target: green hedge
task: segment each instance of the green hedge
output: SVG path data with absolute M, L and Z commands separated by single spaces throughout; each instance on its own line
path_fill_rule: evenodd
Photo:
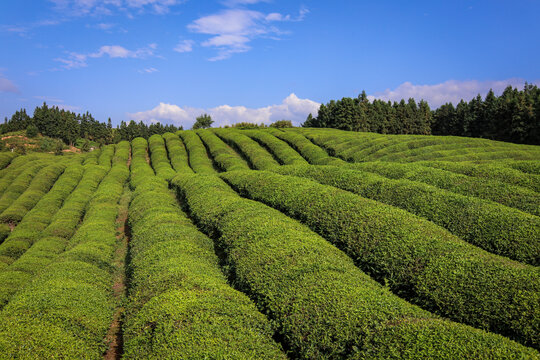
M 296 151 L 287 144 L 287 143 L 264 131 L 252 130 L 246 130 L 241 132 L 257 142 L 275 156 L 280 163 L 284 165 L 304 165 L 309 163 Z
M 367 199 L 337 188 L 320 184 L 308 179 L 265 172 L 227 172 L 221 176 L 242 194 L 272 206 L 301 221 L 328 240 L 340 247 L 364 270 L 380 282 L 386 284 L 397 294 L 427 309 L 454 320 L 510 336 L 526 344 L 540 347 L 540 268 L 526 265 L 488 253 L 463 241 L 435 224 L 400 209 Z
M 33 161 L 29 159 L 23 163 L 19 166 L 11 168 L 11 166 L 5 170 L 9 172 L 5 176 L 0 179 L 0 201 L 11 186 L 13 186 L 15 181 L 23 181 L 23 180 L 27 183 L 29 183 L 35 174 L 42 168 L 50 164 L 48 160 L 35 160 Z M 5 209 L 12 201 L 6 200 L 3 205 Z M 22 156 L 18 158 L 26 158 L 26 156 Z
M 9 222 L 16 223 L 20 222 L 23 218 L 40 200 L 53 186 L 59 177 L 70 164 L 64 161 L 59 163 L 50 165 L 40 170 L 36 175 L 25 191 L 2 212 L 0 214 L 0 222 Z
M 397 297 L 359 270 L 345 254 L 306 227 L 277 211 L 257 202 L 241 198 L 216 176 L 192 175 L 179 175 L 171 182 L 202 229 L 216 238 L 218 251 L 224 255 L 224 261 L 237 288 L 247 293 L 278 327 L 279 337 L 289 350 L 292 357 L 303 359 L 371 358 L 426 358 L 435 354 L 438 358 L 498 358 L 539 357 L 538 353 L 498 335 L 488 333 L 459 324 L 436 318 L 431 314 Z M 226 174 L 244 174 L 249 172 L 231 172 Z
M 404 164 L 384 162 L 367 162 L 347 165 L 349 168 L 376 173 L 392 179 L 407 179 L 424 183 L 462 195 L 477 197 L 482 199 L 489 200 L 524 211 L 536 216 L 540 216 L 540 194 L 525 188 L 506 184 L 495 180 L 474 178 L 444 170 L 426 167 L 415 164 Z
M 293 129 L 289 130 L 281 130 L 268 129 L 267 131 L 286 142 L 303 156 L 309 163 L 319 165 L 341 165 L 345 163 L 344 161 L 336 158 L 330 157 L 326 151 L 314 144 L 303 135 Z
M 417 164 L 424 166 L 450 171 L 454 173 L 466 175 L 475 178 L 485 179 L 497 181 L 526 188 L 540 193 L 540 176 L 532 174 L 525 173 L 519 170 L 512 168 L 501 162 L 480 163 L 468 162 L 427 161 L 417 162 Z
M 116 246 L 115 225 L 118 202 L 129 174 L 126 164 L 115 164 L 91 198 L 83 223 L 68 245 L 69 250 L 60 255 L 29 284 L 16 294 L 0 313 L 0 353 L 7 358 L 95 358 L 102 358 L 106 346 L 104 339 L 112 320 L 115 306 L 112 291 L 112 267 L 111 263 Z
M 169 180 L 177 174 L 172 168 L 168 157 L 166 148 L 165 147 L 165 143 L 161 135 L 155 134 L 148 139 L 148 143 L 149 147 L 152 166 L 158 176 L 166 180 Z
M 249 170 L 250 168 L 247 162 L 234 150 L 230 147 L 212 131 L 204 129 L 201 129 L 196 131 L 212 156 L 215 163 L 219 166 L 222 171 L 239 170 Z
M 0 224 L 0 244 L 8 237 L 11 232 L 11 231 L 10 227 L 6 224 Z
M 284 166 L 274 170 L 276 173 L 310 178 L 322 184 L 334 186 L 383 203 L 401 208 L 431 221 L 467 241 L 488 251 L 536 266 L 540 265 L 540 218 L 499 204 L 453 193 L 425 184 L 404 179 L 392 180 L 376 174 L 332 166 L 306 165 L 308 166 Z
M 230 287 L 219 267 L 212 241 L 198 230 L 182 212 L 168 188 L 166 182 L 154 176 L 144 176 L 146 163 L 143 159 L 133 158 L 132 169 L 137 186 L 129 210 L 129 221 L 131 232 L 128 272 L 129 276 L 128 300 L 123 324 L 124 344 L 124 357 L 140 359 L 160 359 L 173 357 L 184 359 L 286 359 L 279 346 L 273 341 L 271 325 L 246 296 Z
M 537 161 L 504 161 L 503 164 L 512 168 L 529 174 L 540 175 L 540 162 L 536 160 Z
M 272 168 L 279 165 L 279 164 L 268 151 L 256 142 L 238 130 L 228 129 L 214 129 L 214 132 L 222 139 L 246 157 L 252 166 L 253 168 L 263 170 Z
M 101 149 L 94 149 L 94 150 L 84 155 L 85 157 L 85 161 L 84 159 L 83 165 L 98 165 L 98 160 L 100 156 L 101 152 Z
M 11 162 L 14 158 L 18 156 L 18 154 L 14 152 L 1 152 L 0 155 L 0 169 L 3 169 L 7 167 Z
M 197 173 L 208 174 L 213 174 L 217 173 L 212 161 L 205 147 L 200 138 L 195 131 L 178 131 L 176 134 L 182 139 L 188 152 L 189 164 L 193 171 Z
M 179 173 L 193 173 L 193 171 L 189 165 L 189 161 L 187 152 L 185 147 L 183 143 L 177 135 L 170 133 L 166 133 L 162 135 L 165 141 L 171 164 L 175 171 Z
M 107 168 L 110 168 L 112 164 L 112 158 L 115 152 L 115 145 L 109 145 L 103 146 L 99 154 L 98 160 L 98 164 Z

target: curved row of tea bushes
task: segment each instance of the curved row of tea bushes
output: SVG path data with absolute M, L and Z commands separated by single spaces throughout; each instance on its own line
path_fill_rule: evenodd
M 313 179 L 321 184 L 328 185 L 352 192 L 361 196 L 401 208 L 435 223 L 470 243 L 490 252 L 534 265 L 540 265 L 540 217 L 535 216 L 495 203 L 457 194 L 425 184 L 404 179 L 394 180 L 375 174 L 340 167 L 308 165 L 306 166 L 285 166 L 272 170 L 283 175 L 291 175 Z
M 267 150 L 251 138 L 236 130 L 230 129 L 214 129 L 213 131 L 224 141 L 236 149 L 247 158 L 251 165 L 256 169 L 268 169 L 280 165 Z
M 536 160 L 536 161 L 525 160 L 521 161 L 507 161 L 509 160 L 505 161 L 500 162 L 500 163 L 528 174 L 540 175 L 540 162 Z
M 50 165 L 40 170 L 40 171 L 34 178 L 26 190 L 2 212 L 0 214 L 0 222 L 8 222 L 17 223 L 21 221 L 23 217 L 27 214 L 54 185 L 56 181 L 64 171 L 70 164 L 64 161 L 59 163 Z
M 260 203 L 242 198 L 216 176 L 179 175 L 171 181 L 202 229 L 216 238 L 218 249 L 224 254 L 226 263 L 237 287 L 249 295 L 277 326 L 280 338 L 294 358 L 304 359 L 421 358 L 486 358 L 539 357 L 538 353 L 503 337 L 439 318 L 399 298 L 358 269 L 345 254 L 306 227 L 279 212 Z M 224 173 L 234 175 L 248 172 Z M 248 173 L 268 173 L 256 171 Z
M 2 170 L 8 172 L 0 180 L 0 199 L 3 194 L 8 188 L 21 174 L 30 169 L 41 163 L 47 164 L 49 159 L 37 159 L 31 156 L 20 156 L 14 160 L 14 163 L 10 167 Z M 16 160 L 21 160 L 16 165 L 15 162 Z
M 188 154 L 189 164 L 193 171 L 197 173 L 206 174 L 213 174 L 218 173 L 214 167 L 212 160 L 209 156 L 207 150 L 202 142 L 202 141 L 195 131 L 178 131 L 176 134 L 182 139 L 186 148 Z
M 396 293 L 427 309 L 457 321 L 512 337 L 521 342 L 538 347 L 540 343 L 540 268 L 522 264 L 491 254 L 463 241 L 435 224 L 400 209 L 367 199 L 337 188 L 320 184 L 308 179 L 265 172 L 231 172 L 220 175 L 242 194 L 276 208 L 301 221 L 325 238 L 345 251 L 361 268 L 380 282 L 386 283 Z
M 83 165 L 98 165 L 98 160 L 101 154 L 101 149 L 94 149 L 94 150 L 86 154 L 85 155 L 85 160 L 83 161 Z
M 63 242 L 74 233 L 84 213 L 86 205 L 95 190 L 107 172 L 107 168 L 95 165 L 84 165 L 84 174 L 71 194 L 65 189 L 54 191 L 52 196 L 55 200 L 50 202 L 47 200 L 49 195 L 45 195 L 46 199 L 44 203 L 38 203 L 35 208 L 26 215 L 4 243 L 0 245 L 0 269 L 5 267 L 17 259 L 38 241 L 45 239 L 55 242 Z M 77 168 L 68 172 L 69 175 L 73 171 L 78 172 Z M 50 248 L 57 249 L 54 246 Z
M 28 187 L 39 172 L 46 167 L 53 163 L 50 161 L 35 161 L 25 170 L 16 177 L 13 181 L 6 189 L 0 198 L 0 213 L 10 206 Z
M 166 133 L 162 135 L 162 136 L 166 143 L 166 147 L 168 152 L 171 164 L 174 170 L 179 173 L 193 173 L 193 171 L 189 165 L 189 161 L 187 152 L 185 147 L 182 141 L 177 135 L 170 133 Z
M 296 151 L 285 142 L 272 135 L 267 132 L 258 130 L 244 130 L 242 133 L 253 139 L 262 146 L 270 153 L 274 155 L 279 162 L 284 165 L 304 165 L 309 163 Z
M 35 246 L 50 235 L 47 226 L 60 213 L 60 209 L 66 204 L 65 200 L 83 182 L 84 167 L 77 164 L 68 167 L 52 188 L 23 219 L 10 238 L 8 243 L 2 249 L 0 278 L 0 309 L 4 306 L 14 293 L 23 285 L 48 262 L 49 254 L 43 250 L 43 245 Z
M 11 232 L 11 228 L 7 225 L 9 224 L 0 224 L 0 244 L 8 237 Z M 1 265 L 0 268 L 1 270 Z
M 282 131 L 275 129 L 267 129 L 271 134 L 285 141 L 286 142 L 303 156 L 309 163 L 317 165 L 338 165 L 347 164 L 343 160 L 335 158 L 329 156 L 327 152 L 320 147 L 314 144 L 302 134 L 294 130 Z
M 286 359 L 280 347 L 272 338 L 273 332 L 267 319 L 260 313 L 248 297 L 229 286 L 219 266 L 219 260 L 215 254 L 212 240 L 198 230 L 182 212 L 168 186 L 167 182 L 152 175 L 146 176 L 148 165 L 143 158 L 134 157 L 132 163 L 132 179 L 137 185 L 129 210 L 129 221 L 131 232 L 130 249 L 128 269 L 129 279 L 128 300 L 123 323 L 124 358 L 147 359 L 161 359 L 173 357 L 180 359 Z
M 207 148 L 215 163 L 219 166 L 222 171 L 241 170 L 249 170 L 250 168 L 247 162 L 234 150 L 230 147 L 212 131 L 203 129 L 195 131 L 199 136 Z
M 492 201 L 527 212 L 533 215 L 540 216 L 540 194 L 525 188 L 506 184 L 498 181 L 487 179 L 478 179 L 444 170 L 427 167 L 415 164 L 407 164 L 384 162 L 366 162 L 347 165 L 349 168 L 376 173 L 392 179 L 406 179 L 419 182 L 424 183 L 462 195 L 477 197 L 483 199 Z
M 13 152 L 1 152 L 0 155 L 0 169 L 3 169 L 7 167 L 11 162 L 14 158 L 18 156 L 18 154 Z
M 132 140 L 131 145 L 131 155 L 132 165 L 130 170 L 131 174 L 131 178 L 130 185 L 133 190 L 138 186 L 138 182 L 144 180 L 145 178 L 155 176 L 155 172 L 147 161 L 148 157 L 148 141 L 143 138 L 139 137 Z M 141 161 L 139 160 L 144 159 L 146 163 L 146 166 L 133 166 L 133 161 Z
M 98 161 L 98 165 L 103 166 L 109 169 L 112 165 L 112 159 L 114 155 L 115 151 L 115 145 L 112 144 L 110 145 L 103 146 L 99 154 L 97 161 Z
M 115 234 L 118 203 L 129 175 L 126 156 L 125 161 L 115 163 L 91 198 L 82 224 L 68 244 L 69 250 L 60 255 L 29 284 L 16 294 L 0 313 L 0 354 L 7 358 L 21 358 L 28 357 L 44 359 L 54 358 L 77 359 L 101 359 L 107 346 L 104 340 L 112 320 L 115 307 L 114 298 L 111 290 L 113 283 L 112 271 L 114 267 L 111 263 L 117 243 Z
M 167 151 L 165 147 L 165 143 L 161 135 L 156 134 L 151 136 L 148 140 L 148 145 L 149 147 L 152 166 L 156 174 L 160 177 L 166 180 L 169 180 L 176 175 L 176 173 L 171 166 L 167 153 Z
M 426 161 L 416 163 L 420 165 L 440 169 L 472 177 L 497 181 L 530 189 L 536 192 L 540 192 L 540 175 L 530 174 L 521 171 L 508 166 L 500 162 L 479 163 L 469 162 Z

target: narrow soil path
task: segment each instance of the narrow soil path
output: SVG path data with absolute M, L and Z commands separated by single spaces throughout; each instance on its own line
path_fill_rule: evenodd
M 125 301 L 126 291 L 126 280 L 125 263 L 129 240 L 129 229 L 127 225 L 128 215 L 128 207 L 131 200 L 131 193 L 126 185 L 122 198 L 119 204 L 119 211 L 117 219 L 117 234 L 118 246 L 113 260 L 113 264 L 115 268 L 113 288 L 112 288 L 115 299 L 118 306 L 114 314 L 113 320 L 105 340 L 108 345 L 108 349 L 104 355 L 104 360 L 116 360 L 121 358 L 123 350 L 122 318 L 124 310 L 123 305 Z

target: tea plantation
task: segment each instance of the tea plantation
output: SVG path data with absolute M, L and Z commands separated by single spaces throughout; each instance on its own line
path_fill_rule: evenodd
M 0 359 L 474 359 L 540 359 L 540 146 L 449 136 L 387 135 L 306 128 L 224 129 L 187 130 L 125 141 L 83 154 L 0 153 Z

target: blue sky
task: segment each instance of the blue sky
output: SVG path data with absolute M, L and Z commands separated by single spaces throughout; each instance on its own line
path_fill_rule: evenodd
M 498 93 L 508 84 L 521 87 L 524 81 L 539 83 L 540 75 L 540 2 L 535 0 L 491 1 L 460 0 L 456 1 L 408 1 L 230 0 L 19 0 L 0 2 L 0 117 L 9 116 L 21 106 L 31 111 L 43 102 L 79 112 L 90 111 L 98 120 L 105 121 L 110 116 L 116 125 L 122 120 L 160 121 L 189 127 L 199 113 L 208 112 L 221 125 L 242 121 L 269 122 L 285 118 L 299 123 L 322 102 L 347 96 L 355 97 L 364 89 L 372 97 L 395 100 L 411 97 L 425 98 L 434 108 L 445 102 L 471 98 L 492 88 Z

